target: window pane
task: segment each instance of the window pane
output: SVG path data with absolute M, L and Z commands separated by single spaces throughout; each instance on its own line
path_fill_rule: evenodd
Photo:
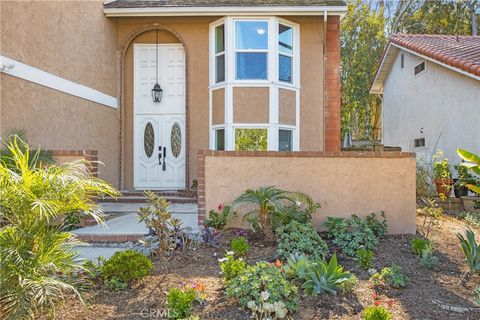
M 224 25 L 222 25 L 215 28 L 215 38 L 216 36 L 215 45 L 215 53 L 219 53 L 225 51 L 225 44 L 224 29 Z
M 236 151 L 267 151 L 267 129 L 235 129 L 235 147 Z
M 215 131 L 216 141 L 215 139 L 216 150 L 225 150 L 225 130 L 223 129 L 219 129 Z
M 225 81 L 225 56 L 224 54 L 216 57 L 216 83 L 222 82 Z
M 279 151 L 292 151 L 292 131 L 290 130 L 279 130 Z
M 289 54 L 293 54 L 293 32 L 291 27 L 285 26 L 280 24 L 279 27 L 279 51 L 283 53 Z
M 279 80 L 282 81 L 291 83 L 292 81 L 292 58 L 288 56 L 280 55 L 279 56 Z
M 236 49 L 268 49 L 268 22 L 264 21 L 236 21 Z
M 237 53 L 236 58 L 236 78 L 239 80 L 254 79 L 267 80 L 267 53 Z

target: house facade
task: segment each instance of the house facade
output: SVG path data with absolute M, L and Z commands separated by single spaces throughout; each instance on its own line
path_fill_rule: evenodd
M 480 154 L 480 143 L 478 135 L 478 125 L 480 121 L 480 37 L 427 35 L 393 35 L 382 59 L 370 92 L 382 97 L 382 117 L 380 126 L 383 130 L 383 144 L 390 146 L 400 146 L 404 152 L 416 152 L 418 157 L 425 157 L 428 161 L 437 150 L 442 150 L 452 165 L 461 161 L 456 151 L 459 147 Z
M 244 150 L 244 141 L 256 136 L 262 142 L 254 151 L 340 151 L 340 67 L 339 24 L 347 6 L 341 1 L 264 0 L 146 1 L 118 0 L 113 1 L 55 2 L 36 2 L 10 1 L 1 3 L 1 90 L 0 125 L 2 138 L 15 128 L 25 129 L 30 144 L 46 149 L 68 151 L 94 150 L 103 164 L 99 166 L 99 176 L 123 190 L 142 189 L 175 190 L 189 188 L 197 176 L 197 150 Z

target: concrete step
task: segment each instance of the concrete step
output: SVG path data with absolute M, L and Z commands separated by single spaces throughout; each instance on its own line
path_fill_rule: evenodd
M 145 203 L 147 199 L 146 198 L 145 196 L 141 195 L 131 195 L 127 196 L 122 196 L 116 199 L 108 197 L 101 199 L 99 199 L 99 203 Z M 165 196 L 166 200 L 171 203 L 197 203 L 197 198 L 182 196 Z
M 90 243 L 120 243 L 129 241 L 133 242 L 148 234 L 149 230 L 144 223 L 139 222 L 137 213 L 139 207 L 144 206 L 144 203 L 102 203 L 101 205 L 107 214 L 114 216 L 110 219 L 106 221 L 104 225 L 87 226 L 73 231 L 79 240 Z M 198 230 L 198 208 L 196 204 L 190 204 L 172 203 L 168 209 L 174 217 L 183 221 L 183 227 L 189 227 L 194 230 Z

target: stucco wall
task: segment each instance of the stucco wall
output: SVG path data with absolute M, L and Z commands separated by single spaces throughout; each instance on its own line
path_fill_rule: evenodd
M 415 233 L 415 155 L 395 153 L 381 154 L 366 153 L 356 158 L 356 154 L 342 153 L 335 154 L 313 153 L 267 153 L 255 157 L 252 153 L 216 152 L 200 156 L 199 162 L 203 162 L 204 179 L 199 181 L 199 206 L 205 205 L 205 212 L 217 208 L 220 203 L 229 203 L 248 188 L 273 185 L 286 190 L 304 192 L 312 196 L 314 200 L 323 205 L 313 216 L 313 222 L 320 230 L 327 216 L 345 217 L 354 213 L 362 217 L 373 212 L 385 211 L 387 218 L 390 232 L 394 234 Z M 240 225 L 238 219 L 232 225 Z
M 400 52 L 396 58 L 384 85 L 383 108 L 383 130 L 384 144 L 390 146 L 400 146 L 405 151 L 414 151 L 419 156 L 431 157 L 435 150 L 442 149 L 452 164 L 457 163 L 461 161 L 456 152 L 459 147 L 480 153 L 480 142 L 478 136 L 478 125 L 480 121 L 480 81 L 465 76 L 434 63 L 426 61 L 426 70 L 416 76 L 414 74 L 414 67 L 423 60 L 407 52 L 400 51 L 404 53 L 405 65 L 403 70 L 400 66 Z M 425 138 L 426 147 L 414 148 L 414 140 L 418 138 Z
M 213 90 L 212 93 L 212 123 L 213 125 L 226 123 L 225 122 L 225 89 L 221 88 L 222 89 Z
M 233 119 L 235 123 L 269 123 L 269 88 L 253 88 L 233 87 Z
M 116 24 L 102 14 L 103 0 L 78 2 L 68 1 L 20 1 L 2 2 L 0 22 L 1 30 L 1 54 L 53 74 L 116 97 L 116 43 Z M 41 86 L 9 75 L 1 74 L 0 123 L 1 134 L 5 135 L 13 128 L 22 128 L 26 130 L 29 142 L 33 145 L 51 149 L 80 149 L 98 150 L 99 160 L 106 164 L 99 167 L 99 175 L 110 183 L 117 184 L 118 168 L 118 122 L 116 109 L 105 106 Z
M 279 123 L 282 124 L 292 125 L 296 125 L 296 92 L 291 90 L 283 89 L 279 89 Z

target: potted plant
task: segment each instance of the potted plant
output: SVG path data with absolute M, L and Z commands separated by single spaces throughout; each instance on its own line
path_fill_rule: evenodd
M 467 185 L 470 184 L 475 184 L 475 180 L 473 176 L 469 172 L 469 168 L 462 163 L 460 163 L 453 166 L 457 174 L 457 177 L 458 178 L 454 179 L 454 193 L 456 198 L 460 198 L 464 196 L 468 196 L 468 189 Z
M 480 196 L 479 198 L 480 190 L 480 156 L 470 152 L 462 149 L 458 149 L 457 152 L 459 155 L 466 163 L 461 165 L 464 166 L 468 169 L 468 171 L 473 173 L 472 180 L 468 183 L 466 183 L 466 187 L 477 195 L 474 197 L 462 197 L 463 204 L 466 211 L 480 213 Z
M 448 159 L 444 158 L 442 151 L 438 151 L 433 157 L 433 162 L 434 182 L 436 186 L 438 196 L 442 198 L 449 198 L 450 194 L 453 183 L 451 171 Z

